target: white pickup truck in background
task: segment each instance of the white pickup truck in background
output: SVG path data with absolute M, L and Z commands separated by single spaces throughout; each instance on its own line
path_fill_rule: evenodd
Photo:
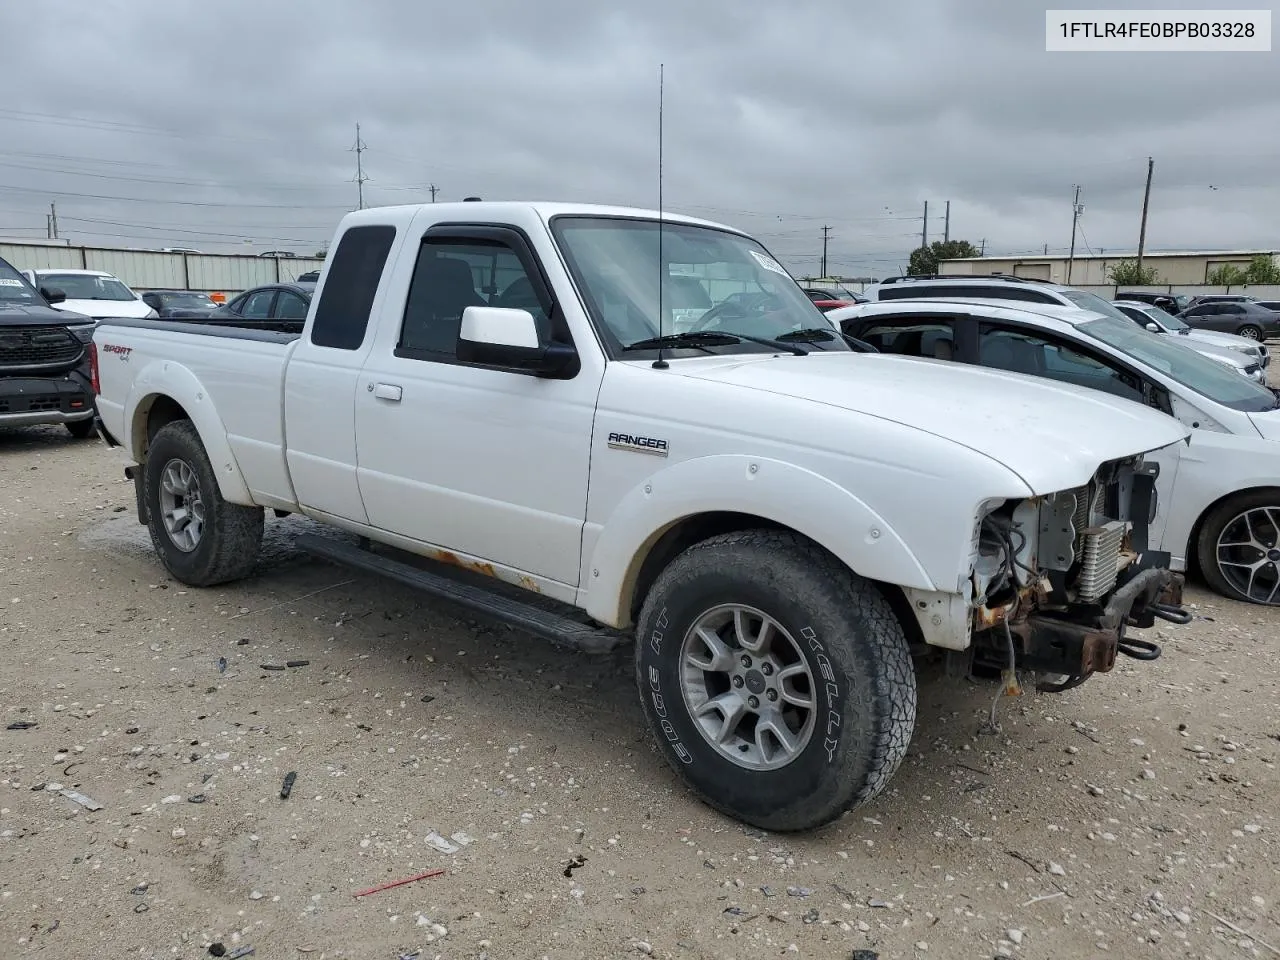
M 860 351 L 846 342 L 763 246 L 736 230 L 702 221 L 620 207 L 483 202 L 368 209 L 348 215 L 338 228 L 305 324 L 295 333 L 147 320 L 104 320 L 93 338 L 100 431 L 109 444 L 122 446 L 157 553 L 175 579 L 198 586 L 229 582 L 254 570 L 266 511 L 302 514 L 347 533 L 303 536 L 299 545 L 317 555 L 404 581 L 464 607 L 585 650 L 610 649 L 634 634 L 640 696 L 664 756 L 700 796 L 722 811 L 768 830 L 811 829 L 880 792 L 905 754 L 916 720 L 915 653 L 958 652 L 1016 688 L 1021 670 L 1060 690 L 1112 668 L 1117 652 L 1151 660 L 1160 649 L 1124 635 L 1161 617 L 1182 623 L 1181 581 L 1146 543 L 1156 468 L 1143 454 L 1185 441 L 1188 431 L 1171 418 L 1123 399 L 959 365 L 933 365 Z M 705 289 L 710 306 L 691 316 L 685 305 L 691 277 Z

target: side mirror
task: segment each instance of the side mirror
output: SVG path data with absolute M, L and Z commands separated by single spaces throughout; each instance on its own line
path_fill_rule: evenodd
M 508 369 L 516 372 L 545 377 L 571 376 L 577 365 L 577 354 L 572 346 L 556 343 L 544 345 L 540 343 L 535 319 L 529 311 L 521 309 L 472 306 L 463 311 L 457 351 L 459 361 Z
M 1154 322 L 1149 322 L 1145 325 L 1145 329 L 1153 333 L 1157 333 L 1161 332 L 1161 328 Z
M 67 298 L 65 292 L 58 288 L 54 288 L 40 287 L 40 293 L 50 305 L 52 305 L 64 302 Z

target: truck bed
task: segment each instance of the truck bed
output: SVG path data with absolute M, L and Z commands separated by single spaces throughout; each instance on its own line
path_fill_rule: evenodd
M 300 337 L 305 324 L 305 320 L 267 322 L 222 320 L 210 322 L 180 319 L 168 320 L 121 318 L 109 318 L 99 322 L 99 327 L 127 327 L 167 331 L 192 335 L 254 340 L 285 344 L 292 342 Z
M 199 428 L 224 484 L 224 495 L 236 502 L 244 502 L 226 482 L 236 472 L 243 476 L 245 490 L 254 504 L 288 510 L 297 505 L 284 456 L 283 403 L 285 367 L 302 333 L 173 320 L 111 319 L 100 322 L 93 338 L 97 344 L 100 391 L 96 406 L 106 431 L 133 452 L 141 449 L 134 432 L 145 428 L 146 418 L 128 418 L 125 410 L 150 411 L 149 393 L 175 400 Z

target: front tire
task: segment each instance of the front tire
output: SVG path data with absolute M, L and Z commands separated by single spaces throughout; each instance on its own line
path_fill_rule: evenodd
M 243 578 L 255 567 L 261 543 L 264 522 L 262 509 L 229 503 L 221 495 L 211 462 L 194 425 L 188 419 L 169 423 L 158 431 L 150 444 L 144 469 L 145 491 L 149 530 L 154 547 L 167 571 L 181 582 L 201 588 Z
M 86 439 L 95 434 L 95 421 L 90 417 L 89 419 L 68 422 L 63 424 L 74 439 Z
M 1209 512 L 1201 525 L 1196 548 L 1201 573 L 1213 591 L 1229 598 L 1270 606 L 1280 605 L 1280 489 L 1267 489 L 1232 497 Z
M 753 826 L 776 831 L 808 830 L 829 822 L 881 792 L 903 759 L 915 726 L 917 681 L 903 630 L 881 592 L 812 542 L 784 531 L 750 530 L 716 537 L 690 547 L 663 570 L 646 598 L 637 622 L 636 669 L 642 704 L 666 759 L 698 796 L 714 808 Z

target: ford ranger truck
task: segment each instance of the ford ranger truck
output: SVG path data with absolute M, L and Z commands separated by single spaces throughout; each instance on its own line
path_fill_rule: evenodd
M 591 205 L 483 201 L 364 209 L 341 220 L 306 319 L 295 330 L 267 331 L 152 320 L 104 320 L 95 334 L 103 440 L 121 448 L 159 558 L 173 578 L 196 587 L 227 583 L 254 571 L 266 513 L 304 515 L 322 525 L 298 546 L 326 559 L 397 579 L 460 606 L 582 650 L 607 650 L 633 637 L 638 691 L 661 752 L 700 798 L 744 822 L 775 831 L 815 828 L 880 792 L 900 764 L 914 730 L 918 689 L 912 655 L 943 650 L 997 672 L 1009 690 L 1031 678 L 1059 690 L 1111 669 L 1119 652 L 1150 659 L 1160 651 L 1126 630 L 1182 618 L 1181 581 L 1146 543 L 1157 465 L 1146 455 L 1186 441 L 1188 430 L 1158 411 L 1100 393 L 976 368 L 880 355 L 846 341 L 763 246 L 739 230 L 694 218 Z M 690 283 L 706 291 L 702 306 L 690 307 Z

